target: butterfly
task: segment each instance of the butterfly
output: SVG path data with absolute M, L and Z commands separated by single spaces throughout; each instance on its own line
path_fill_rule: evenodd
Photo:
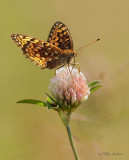
M 68 29 L 62 22 L 58 21 L 52 27 L 49 34 L 47 41 L 45 41 L 32 37 L 20 34 L 11 34 L 11 38 L 22 51 L 26 58 L 28 58 L 32 61 L 35 62 L 36 65 L 40 66 L 41 69 L 46 69 L 44 68 L 51 69 L 58 68 L 62 67 L 67 64 L 69 65 L 73 57 L 74 58 L 77 54 L 77 52 L 73 50 L 73 43 L 72 38 Z

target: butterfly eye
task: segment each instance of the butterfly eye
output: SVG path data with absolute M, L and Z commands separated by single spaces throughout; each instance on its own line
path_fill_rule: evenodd
M 69 54 L 69 58 L 71 58 L 75 56 L 75 54 L 73 52 Z
M 70 54 L 72 58 L 74 55 L 74 53 L 73 53 Z

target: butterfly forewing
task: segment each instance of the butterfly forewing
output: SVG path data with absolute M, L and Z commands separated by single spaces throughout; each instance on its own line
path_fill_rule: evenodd
M 59 48 L 58 47 L 51 44 L 47 42 L 40 40 L 39 39 L 28 36 L 27 36 L 20 34 L 11 34 L 11 37 L 12 39 L 17 45 L 19 47 L 23 50 L 23 54 L 32 61 L 33 61 L 42 68 L 47 68 L 51 69 L 59 66 L 63 64 L 63 58 L 61 58 L 65 55 L 63 55 L 63 51 Z
M 48 42 L 58 47 L 63 50 L 68 49 L 74 50 L 73 49 L 73 43 L 72 38 L 68 29 L 63 23 L 58 21 L 58 22 L 55 23 L 51 29 L 47 42 Z

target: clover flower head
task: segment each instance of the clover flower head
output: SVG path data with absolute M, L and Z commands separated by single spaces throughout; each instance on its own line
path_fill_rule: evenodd
M 50 80 L 50 84 L 49 89 L 55 99 L 61 104 L 67 108 L 69 107 L 76 108 L 83 100 L 87 100 L 88 96 L 90 93 L 90 89 L 86 83 L 86 78 L 83 73 L 78 71 L 77 69 L 70 67 L 62 67 L 56 71 L 56 73 L 55 77 Z

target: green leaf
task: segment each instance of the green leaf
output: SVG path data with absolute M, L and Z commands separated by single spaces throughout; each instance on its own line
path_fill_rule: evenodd
M 47 101 L 51 103 L 53 103 L 53 102 L 47 95 Z
M 46 93 L 45 93 L 50 99 L 49 101 L 51 104 L 50 100 L 53 102 L 54 102 L 59 105 L 60 105 L 56 100 Z
M 101 87 L 102 87 L 102 85 L 98 85 L 96 86 L 91 88 L 90 90 L 90 94 L 92 94 L 93 93 Z
M 23 103 L 34 104 L 42 106 L 46 106 L 46 103 L 40 100 L 30 99 L 26 99 L 18 101 L 15 103 Z
M 98 81 L 93 81 L 88 84 L 88 87 L 92 87 L 101 82 L 100 80 L 96 80 Z
M 51 103 L 48 101 L 47 100 L 46 105 L 48 108 L 49 109 L 53 108 L 52 107 Z

